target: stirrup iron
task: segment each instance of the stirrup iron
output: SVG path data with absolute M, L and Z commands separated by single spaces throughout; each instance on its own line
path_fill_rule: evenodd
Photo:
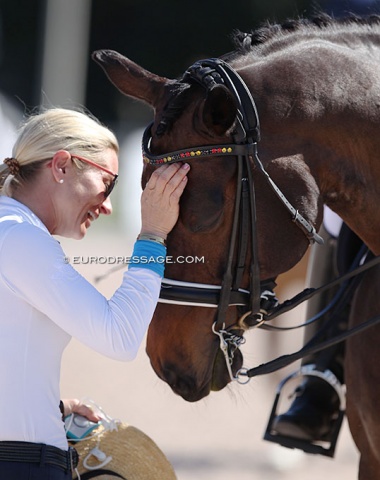
M 294 449 L 296 448 L 302 450 L 306 453 L 314 454 L 318 454 L 330 457 L 334 457 L 337 441 L 345 413 L 345 407 L 346 403 L 345 394 L 345 386 L 341 384 L 334 374 L 329 370 L 321 371 L 316 369 L 316 365 L 311 364 L 302 366 L 298 371 L 291 374 L 279 383 L 277 389 L 274 403 L 264 435 L 264 440 L 273 442 L 285 447 Z M 277 410 L 279 405 L 283 387 L 287 382 L 301 376 L 308 376 L 317 377 L 325 381 L 334 389 L 338 396 L 340 403 L 338 417 L 333 421 L 331 433 L 326 440 L 319 440 L 311 441 L 294 438 L 277 434 L 273 429 L 274 421 L 279 414 Z

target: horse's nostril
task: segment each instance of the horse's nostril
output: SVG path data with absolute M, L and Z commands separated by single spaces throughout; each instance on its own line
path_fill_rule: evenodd
M 176 388 L 176 391 L 182 396 L 187 397 L 194 393 L 196 391 L 195 384 L 194 380 L 191 378 L 186 376 L 184 377 L 178 377 Z
M 175 367 L 166 367 L 162 369 L 163 378 L 175 392 L 182 396 L 187 396 L 195 391 L 196 387 L 194 379 L 186 375 L 182 375 L 176 371 Z
M 169 367 L 166 367 L 162 368 L 162 378 L 171 386 L 172 386 L 176 383 L 177 379 L 177 376 L 173 368 Z

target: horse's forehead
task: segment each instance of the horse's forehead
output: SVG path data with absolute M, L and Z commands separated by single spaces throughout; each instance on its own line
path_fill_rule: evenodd
M 161 102 L 156 111 L 155 119 L 156 133 L 161 136 L 160 128 L 164 127 L 162 138 L 162 142 L 179 143 L 187 147 L 192 138 L 197 136 L 194 126 L 194 119 L 197 113 L 200 103 L 204 96 L 203 90 L 191 88 L 184 94 L 171 94 L 165 102 Z M 182 136 L 186 133 L 186 137 Z

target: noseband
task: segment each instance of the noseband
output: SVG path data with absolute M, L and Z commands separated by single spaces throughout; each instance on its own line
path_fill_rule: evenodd
M 184 74 L 181 81 L 185 83 L 197 83 L 207 90 L 211 90 L 216 84 L 221 84 L 228 88 L 235 98 L 238 109 L 235 128 L 232 134 L 232 142 L 228 144 L 202 146 L 179 150 L 162 155 L 153 155 L 150 150 L 152 124 L 148 126 L 143 135 L 143 154 L 144 162 L 157 167 L 162 164 L 189 161 L 194 158 L 207 157 L 212 161 L 212 157 L 237 156 L 237 181 L 234 213 L 227 264 L 221 286 L 193 283 L 163 278 L 159 302 L 164 303 L 217 308 L 216 320 L 213 328 L 214 334 L 222 331 L 225 336 L 225 319 L 228 307 L 233 305 L 238 306 L 244 313 L 238 327 L 245 329 L 262 321 L 263 316 L 276 306 L 277 301 L 272 291 L 275 282 L 268 280 L 261 283 L 259 269 L 255 193 L 252 171 L 252 165 L 262 173 L 268 185 L 275 193 L 290 215 L 291 220 L 301 229 L 311 243 L 323 243 L 322 239 L 317 233 L 315 229 L 289 202 L 266 171 L 258 156 L 257 145 L 260 138 L 260 128 L 258 116 L 254 101 L 244 82 L 234 69 L 220 59 L 208 59 L 194 63 Z M 248 248 L 251 253 L 251 262 L 249 266 L 250 286 L 248 291 L 241 288 Z

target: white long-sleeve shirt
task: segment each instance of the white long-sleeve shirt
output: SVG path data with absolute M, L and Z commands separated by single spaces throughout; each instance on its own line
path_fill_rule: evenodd
M 131 360 L 135 357 L 153 314 L 159 295 L 161 280 L 159 275 L 145 268 L 134 268 L 124 273 L 123 282 L 109 301 L 103 296 L 69 264 L 65 262 L 65 255 L 58 241 L 54 239 L 36 215 L 22 204 L 8 197 L 0 197 L 0 440 L 11 440 L 44 443 L 67 449 L 66 437 L 59 407 L 60 395 L 59 384 L 62 353 L 72 336 L 99 353 L 118 360 Z

